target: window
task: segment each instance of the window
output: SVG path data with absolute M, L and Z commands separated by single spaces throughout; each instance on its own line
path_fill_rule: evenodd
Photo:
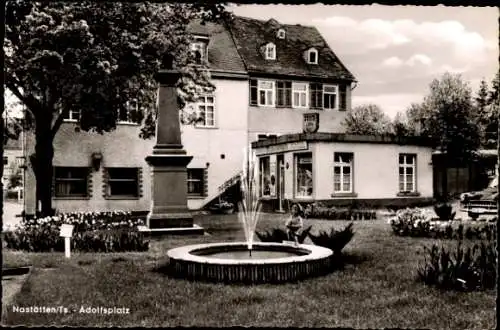
M 138 168 L 107 168 L 108 181 L 107 182 L 107 197 L 139 197 L 139 183 Z
M 269 81 L 259 80 L 258 83 L 258 105 L 263 106 L 274 106 L 274 81 Z
M 4 156 L 3 159 L 3 163 L 4 165 L 8 165 L 8 157 Z
M 270 196 L 271 192 L 270 167 L 270 158 L 268 157 L 261 157 L 259 160 L 259 172 L 260 192 L 260 196 Z
M 276 107 L 291 107 L 292 99 L 292 83 L 288 81 L 277 81 L 276 84 L 276 90 L 277 94 Z
M 313 178 L 312 157 L 312 153 L 306 153 L 302 154 L 296 154 L 296 167 L 295 171 L 296 175 L 296 197 L 308 197 L 312 196 L 313 190 Z
M 85 167 L 55 167 L 54 169 L 55 197 L 88 197 L 88 182 L 89 168 Z
M 399 192 L 416 192 L 416 155 L 406 154 L 399 154 Z
M 285 39 L 286 34 L 284 29 L 279 29 L 277 33 L 277 37 L 280 39 Z
M 310 108 L 317 109 L 322 109 L 323 107 L 323 87 L 321 83 L 311 83 L 310 86 Z
M 199 96 L 197 105 L 198 107 L 199 115 L 201 119 L 196 126 L 213 127 L 215 126 L 215 103 L 213 95 L 207 95 L 203 96 Z
M 258 105 L 258 81 L 254 79 L 250 80 L 250 105 Z
M 307 107 L 308 85 L 307 83 L 293 83 L 292 86 L 293 87 L 292 94 L 292 104 L 294 108 L 305 108 Z
M 196 168 L 198 169 L 187 169 L 187 191 L 189 195 L 203 196 L 204 194 L 204 169 L 200 169 Z
M 276 48 L 274 44 L 272 43 L 268 43 L 265 47 L 265 59 L 268 60 L 275 60 L 276 58 Z
M 337 94 L 338 96 L 338 87 L 335 85 L 323 85 L 323 107 L 326 109 L 337 109 L 337 105 L 338 99 Z
M 136 99 L 131 99 L 125 103 L 125 107 L 123 107 L 118 110 L 117 119 L 118 123 L 132 123 L 132 112 L 137 112 L 139 111 L 139 107 L 138 103 Z
M 78 110 L 69 110 L 65 115 L 63 119 L 67 121 L 78 121 L 80 116 L 80 111 Z
M 316 49 L 310 49 L 308 52 L 307 56 L 307 60 L 309 64 L 318 64 L 318 53 Z
M 22 157 L 17 156 L 19 157 L 16 157 L 16 165 L 19 166 L 23 166 L 24 164 L 24 157 L 20 156 Z
M 353 175 L 352 177 L 353 169 L 353 153 L 334 153 L 334 193 L 353 193 Z
M 206 60 L 207 51 L 207 47 L 206 42 L 198 41 L 191 44 L 191 50 L 194 54 L 196 63 L 199 64 Z
M 347 85 L 343 84 L 339 86 L 340 102 L 339 111 L 346 111 L 347 109 Z

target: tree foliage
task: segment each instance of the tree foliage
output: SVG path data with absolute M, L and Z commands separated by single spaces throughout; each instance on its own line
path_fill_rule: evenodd
M 484 79 L 481 82 L 475 101 L 475 105 L 477 109 L 477 124 L 481 134 L 481 147 L 489 149 L 494 149 L 498 142 L 498 117 L 500 109 L 499 102 L 499 94 L 500 74 L 497 73 L 491 84 L 491 89 L 488 88 L 488 85 Z
M 393 131 L 390 117 L 383 112 L 380 107 L 374 104 L 368 104 L 364 105 L 361 105 L 354 108 L 348 113 L 345 119 L 342 123 L 345 129 L 346 133 L 360 135 L 376 135 L 391 134 Z
M 479 147 L 480 139 L 480 134 L 477 129 L 474 111 L 475 110 L 472 98 L 472 92 L 470 86 L 464 81 L 460 75 L 454 75 L 446 72 L 442 77 L 433 80 L 429 87 L 429 92 L 421 104 L 412 104 L 406 111 L 410 128 L 418 131 L 423 135 L 430 137 L 437 143 L 437 148 L 453 157 L 461 159 L 470 157 L 473 151 Z
M 52 177 L 53 140 L 65 117 L 71 111 L 80 112 L 79 125 L 82 130 L 103 133 L 113 130 L 121 113 L 128 110 L 133 121 L 143 124 L 141 135 L 144 139 L 153 136 L 156 113 L 156 84 L 152 76 L 160 69 L 163 57 L 167 54 L 174 59 L 174 66 L 181 71 L 182 77 L 178 85 L 180 106 L 192 100 L 197 93 L 213 89 L 206 66 L 197 63 L 189 48 L 191 37 L 186 28 L 193 19 L 207 20 L 218 19 L 225 14 L 223 5 L 137 2 L 33 2 L 21 0 L 11 0 L 6 3 L 4 52 L 5 56 L 5 85 L 26 107 L 28 116 L 33 124 L 36 140 L 35 156 L 31 158 L 37 181 L 37 194 L 42 203 L 42 212 L 46 214 L 51 212 L 50 188 Z M 131 111 L 128 106 L 130 100 L 135 100 L 139 107 Z

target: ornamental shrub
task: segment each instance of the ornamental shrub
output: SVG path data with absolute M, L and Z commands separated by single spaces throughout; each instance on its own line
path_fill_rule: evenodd
M 430 237 L 431 224 L 430 223 L 430 215 L 422 209 L 416 208 L 405 208 L 397 211 L 395 216 L 389 219 L 389 223 L 392 227 L 393 231 L 396 235 L 404 236 L 425 237 Z
M 272 242 L 281 243 L 289 239 L 287 233 L 287 231 L 280 228 L 277 228 L 266 231 L 256 231 L 255 233 L 261 242 Z M 303 244 L 309 233 L 313 226 L 309 226 L 301 230 L 297 238 L 299 244 Z
M 436 244 L 429 248 L 424 246 L 424 262 L 418 266 L 417 273 L 418 279 L 428 285 L 433 285 L 443 289 L 447 289 L 465 291 L 470 291 L 488 289 L 493 289 L 496 283 L 497 265 L 497 253 L 495 240 L 484 240 L 471 246 L 464 246 L 460 240 L 453 252 L 443 247 L 439 248 Z
M 311 203 L 306 206 L 304 213 L 307 218 L 311 218 L 333 220 L 372 220 L 376 219 L 376 212 L 372 210 L 364 210 L 356 209 L 352 207 L 347 208 L 327 207 L 319 203 Z
M 340 255 L 344 247 L 350 242 L 353 237 L 355 233 L 353 230 L 353 224 L 351 221 L 345 228 L 341 230 L 337 230 L 333 227 L 329 232 L 322 230 L 316 235 L 309 233 L 308 235 L 313 243 L 316 245 L 328 248 L 332 250 L 335 255 Z
M 430 213 L 417 208 L 411 209 L 399 210 L 394 217 L 391 217 L 388 222 L 395 234 L 401 236 L 420 237 L 424 237 L 440 239 L 466 239 L 470 240 L 485 239 L 491 239 L 495 237 L 496 233 L 496 223 L 470 223 L 466 225 L 462 222 L 457 226 L 452 224 L 451 222 L 433 221 Z
M 434 210 L 436 214 L 440 220 L 445 221 L 453 220 L 455 216 L 456 212 L 453 212 L 453 210 L 452 205 L 451 205 L 447 203 L 442 203 L 434 205 Z

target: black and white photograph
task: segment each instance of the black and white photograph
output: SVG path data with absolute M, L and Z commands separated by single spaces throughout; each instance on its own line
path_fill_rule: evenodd
M 293 3 L 43 1 L 7 0 L 4 6 L 4 105 L 1 118 L 2 254 L 2 327 L 28 326 L 125 327 L 312 327 L 367 329 L 495 329 L 497 299 L 500 131 L 499 6 Z

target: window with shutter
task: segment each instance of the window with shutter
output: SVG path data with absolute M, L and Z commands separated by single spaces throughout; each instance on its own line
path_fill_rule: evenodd
M 347 85 L 343 84 L 339 86 L 339 100 L 340 104 L 339 107 L 339 111 L 346 111 L 347 109 Z
M 119 198 L 139 198 L 139 172 L 138 168 L 106 168 L 107 176 L 106 197 Z
M 256 79 L 252 79 L 251 81 L 250 79 L 250 105 L 258 105 L 258 82 Z
M 54 167 L 54 189 L 55 197 L 89 197 L 89 167 Z

